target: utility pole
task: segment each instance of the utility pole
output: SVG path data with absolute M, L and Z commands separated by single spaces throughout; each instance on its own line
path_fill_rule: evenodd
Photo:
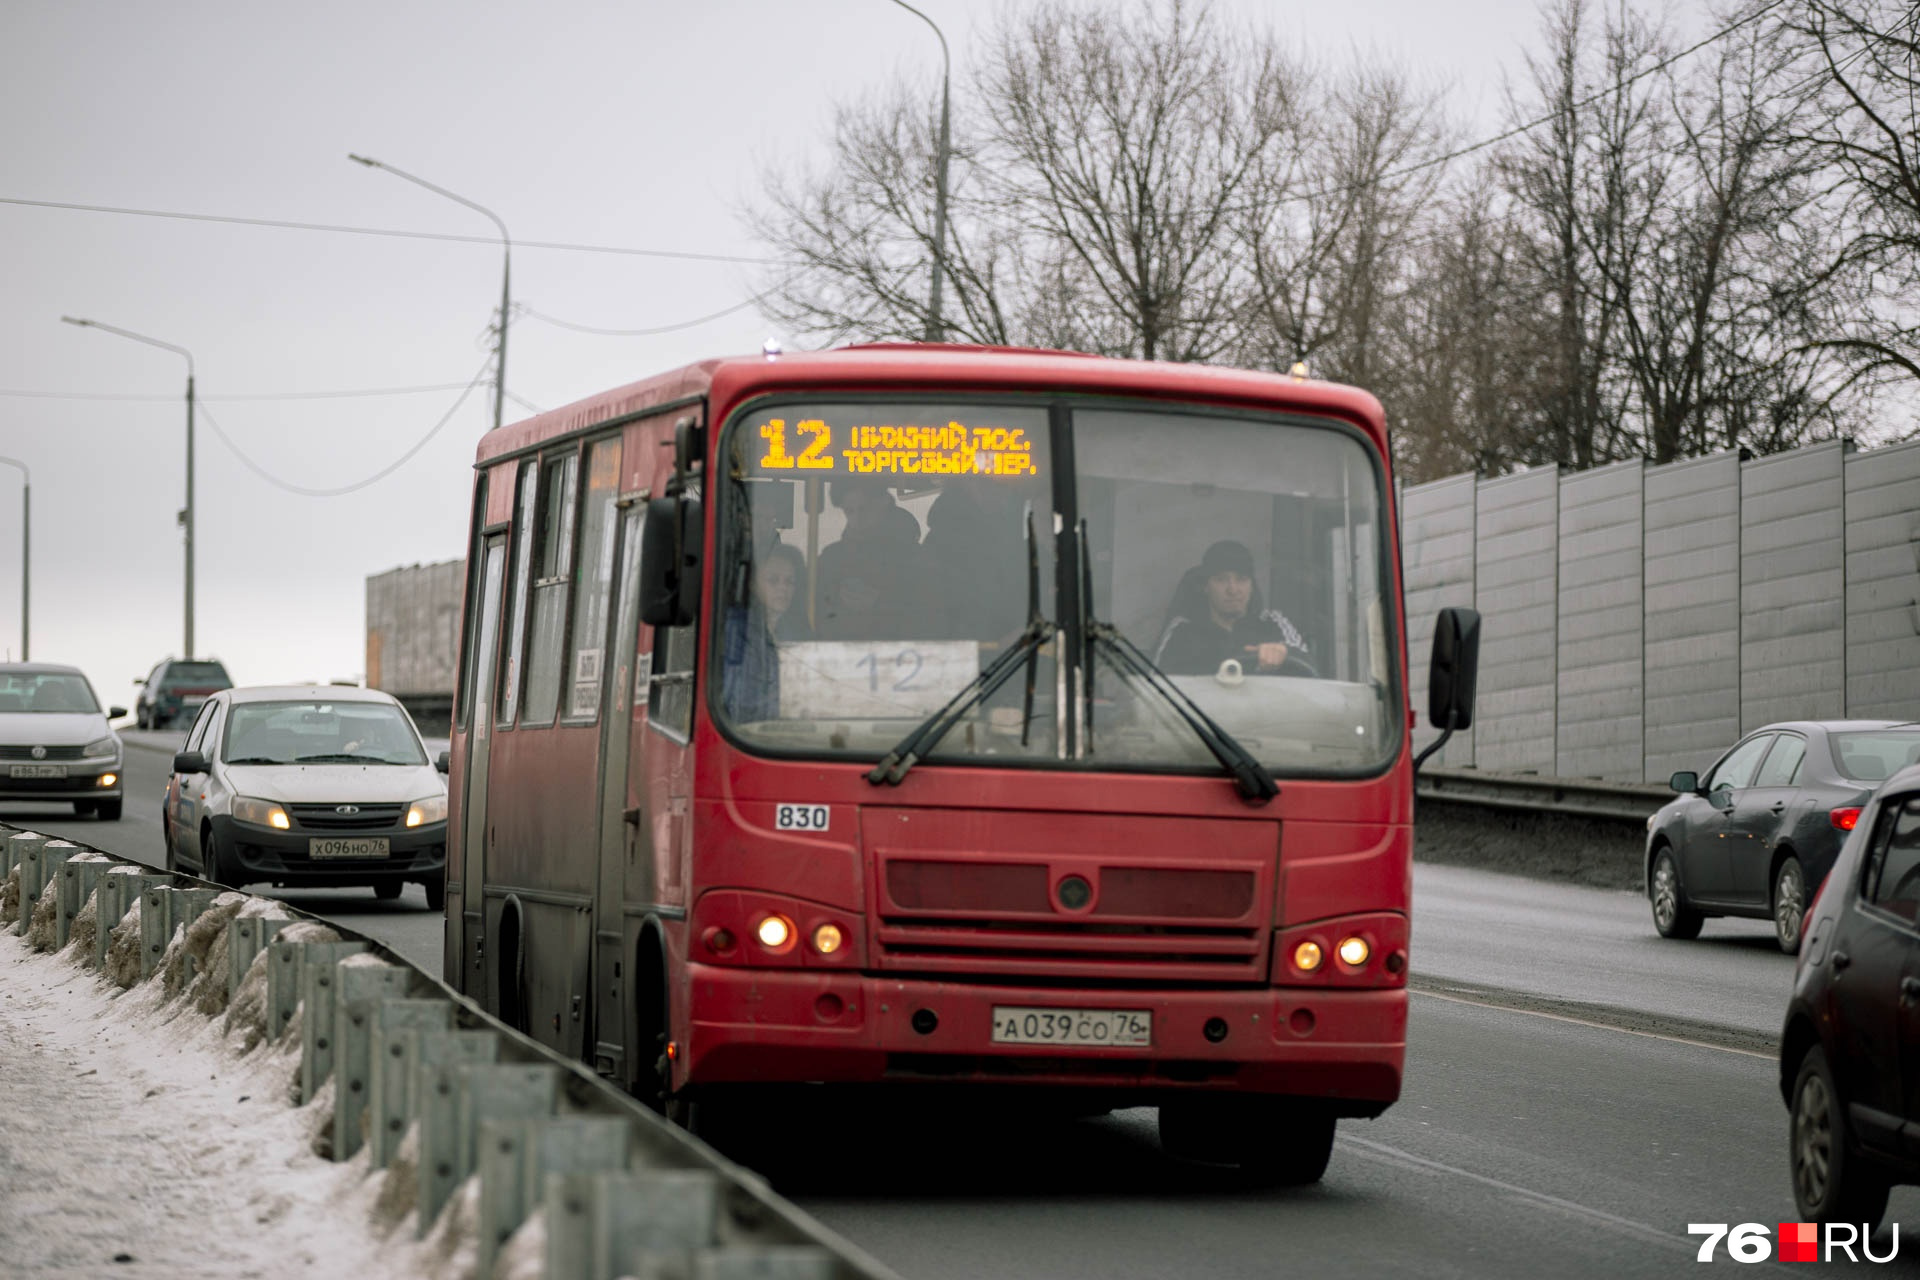
M 93 328 L 144 344 L 171 351 L 186 358 L 188 370 L 186 388 L 186 461 L 185 506 L 176 516 L 184 534 L 184 637 L 182 658 L 190 659 L 195 656 L 194 489 L 194 434 L 195 364 L 192 354 L 186 348 L 95 320 L 62 316 L 61 321 L 85 328 Z
M 936 150 L 935 237 L 925 341 L 944 342 L 943 293 L 944 260 L 947 232 L 948 170 L 950 154 L 950 56 L 947 42 L 939 26 L 926 14 L 904 0 L 892 0 L 895 4 L 913 14 L 932 27 L 941 44 L 943 64 L 942 109 Z
M 502 241 L 504 257 L 499 322 L 496 338 L 496 369 L 493 426 L 496 431 L 503 423 L 504 384 L 511 300 L 510 289 L 511 242 L 505 223 L 489 209 L 453 192 L 377 159 L 350 153 L 348 159 L 369 168 L 379 169 L 458 203 L 487 217 L 496 225 Z

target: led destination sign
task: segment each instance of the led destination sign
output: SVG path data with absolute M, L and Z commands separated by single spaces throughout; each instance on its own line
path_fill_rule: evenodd
M 943 426 L 866 424 L 845 427 L 846 440 L 836 454 L 834 427 L 820 418 L 789 422 L 773 417 L 757 429 L 766 446 L 758 464 L 761 469 L 860 474 L 976 475 L 1015 477 L 1038 475 L 1026 429 L 995 426 L 970 426 L 954 420 Z

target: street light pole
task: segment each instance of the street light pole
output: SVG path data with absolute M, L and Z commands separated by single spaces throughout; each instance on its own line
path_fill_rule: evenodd
M 456 202 L 489 218 L 499 231 L 503 246 L 503 270 L 499 325 L 497 330 L 496 367 L 493 426 L 497 430 L 502 424 L 510 297 L 511 239 L 504 222 L 486 207 L 419 177 L 377 159 L 350 153 L 348 159 L 367 167 L 383 170 L 416 185 Z
M 918 17 L 933 29 L 940 42 L 943 60 L 942 108 L 936 157 L 935 251 L 932 267 L 928 315 L 925 340 L 931 342 L 944 341 L 943 302 L 943 285 L 950 148 L 950 56 L 947 42 L 939 26 L 926 14 L 904 0 L 891 1 Z
M 63 322 L 86 328 L 93 328 L 144 344 L 171 351 L 187 359 L 188 372 L 185 395 L 186 413 L 186 463 L 185 506 L 177 515 L 184 533 L 184 619 L 183 658 L 190 659 L 195 656 L 194 489 L 195 466 L 194 455 L 195 362 L 192 354 L 186 348 L 95 320 L 61 316 Z
M 30 490 L 30 473 L 26 464 L 15 459 L 0 457 L 0 464 L 17 468 L 23 476 L 22 501 L 22 555 L 21 578 L 22 603 L 21 634 L 21 661 L 30 661 Z

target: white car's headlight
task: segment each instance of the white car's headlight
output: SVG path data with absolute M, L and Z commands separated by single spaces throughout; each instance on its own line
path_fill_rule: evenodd
M 235 820 L 261 826 L 265 826 L 280 830 L 287 830 L 291 827 L 288 815 L 278 803 L 260 799 L 240 797 L 233 800 L 232 815 Z
M 88 743 L 83 752 L 86 759 L 118 758 L 121 750 L 118 739 L 112 735 Z
M 409 806 L 405 818 L 405 827 L 412 828 L 432 823 L 445 821 L 447 816 L 447 798 L 445 793 L 413 801 Z

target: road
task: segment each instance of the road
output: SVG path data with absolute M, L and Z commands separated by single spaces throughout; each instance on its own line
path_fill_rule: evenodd
M 1795 1217 L 1786 1174 L 1786 1122 L 1766 1041 L 1775 1034 L 1793 963 L 1773 949 L 1766 923 L 1714 921 L 1693 944 L 1658 940 L 1641 898 L 1446 867 L 1416 867 L 1415 990 L 1405 1096 L 1377 1122 L 1344 1122 L 1329 1176 L 1314 1189 L 1243 1191 L 1217 1172 L 1167 1159 L 1159 1150 L 1149 1109 L 1075 1122 L 825 1108 L 789 1114 L 727 1148 L 824 1221 L 911 1277 L 1260 1277 L 1317 1273 L 1359 1276 L 1655 1276 L 1689 1273 L 1698 1242 L 1685 1233 L 1689 1221 L 1778 1223 Z M 159 865 L 158 801 L 174 737 L 129 734 L 127 815 L 118 824 L 76 819 L 49 806 L 10 806 L 0 817 Z M 368 891 L 279 891 L 302 908 L 343 919 L 437 971 L 441 927 L 413 888 L 399 904 L 378 903 Z M 1899 1190 L 1889 1221 L 1920 1222 L 1920 1191 Z

